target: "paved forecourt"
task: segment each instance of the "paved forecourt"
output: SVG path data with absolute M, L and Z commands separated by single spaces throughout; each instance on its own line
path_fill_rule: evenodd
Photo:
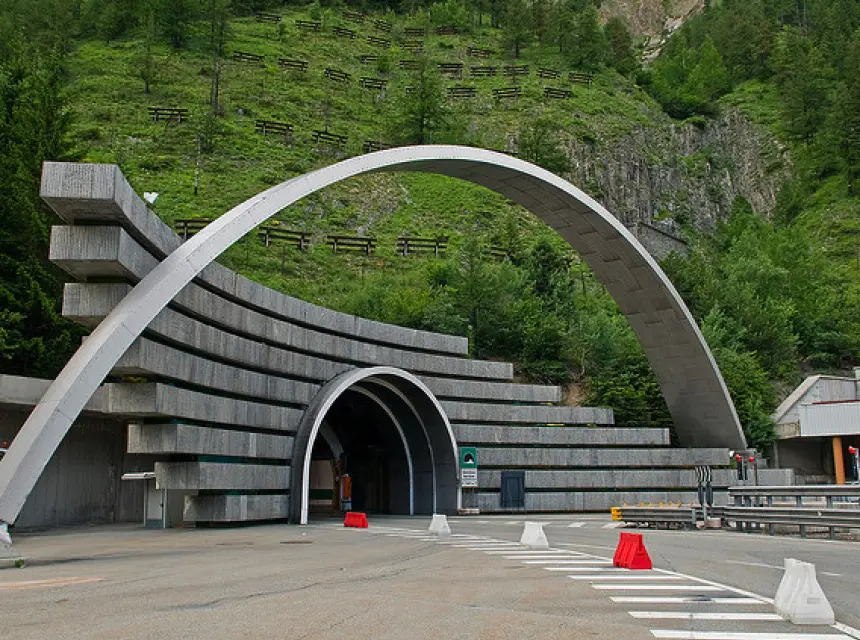
M 840 624 L 834 627 L 797 627 L 775 617 L 769 599 L 781 574 L 768 566 L 774 554 L 786 553 L 819 562 L 821 583 L 828 595 L 845 586 L 847 576 L 857 568 L 857 545 L 823 541 L 767 538 L 723 532 L 707 533 L 648 532 L 646 538 L 656 570 L 634 572 L 612 568 L 610 560 L 618 532 L 605 517 L 543 517 L 551 549 L 529 550 L 517 544 L 525 517 L 451 518 L 452 536 L 439 538 L 426 534 L 427 518 L 372 518 L 369 530 L 344 529 L 338 521 L 322 521 L 302 529 L 277 525 L 241 530 L 177 530 L 154 534 L 126 527 L 20 538 L 19 545 L 33 560 L 33 566 L 0 574 L 5 622 L 18 638 L 198 636 L 235 637 L 243 636 L 389 638 L 474 638 L 678 638 L 718 640 L 845 640 L 860 636 L 851 626 L 854 593 L 831 598 Z M 752 551 L 766 561 L 749 560 Z M 42 614 L 50 604 L 51 616 Z

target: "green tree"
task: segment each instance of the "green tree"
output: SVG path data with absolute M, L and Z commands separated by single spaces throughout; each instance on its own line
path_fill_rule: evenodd
M 503 38 L 504 46 L 510 51 L 515 59 L 519 58 L 522 50 L 531 40 L 533 36 L 531 21 L 531 14 L 525 0 L 504 0 L 501 18 L 501 24 L 503 31 Z
M 633 50 L 633 41 L 629 31 L 621 18 L 614 16 L 605 24 L 604 31 L 607 41 L 608 63 L 623 75 L 627 75 L 638 69 L 639 65 Z
M 61 298 L 62 282 L 57 271 L 46 260 L 48 230 L 53 218 L 37 197 L 43 160 L 63 160 L 67 155 L 68 118 L 61 92 L 63 72 L 62 57 L 55 53 L 37 51 L 38 42 L 18 42 L 18 50 L 0 60 L 0 221 L 0 328 L 3 355 L 0 359 L 0 372 L 42 376 L 55 376 L 78 342 L 81 332 L 59 315 L 57 301 Z
M 575 46 L 568 54 L 573 65 L 585 70 L 597 70 L 604 62 L 607 51 L 606 37 L 600 24 L 597 10 L 593 3 L 589 3 L 587 7 L 579 14 L 576 21 L 575 36 Z
M 557 123 L 546 117 L 539 117 L 528 122 L 520 128 L 518 139 L 519 156 L 523 159 L 538 165 L 556 174 L 561 174 L 569 170 L 570 164 L 569 156 L 564 148 Z
M 834 92 L 835 99 L 830 118 L 830 130 L 834 132 L 835 146 L 845 166 L 849 182 L 855 195 L 860 194 L 860 27 L 855 32 L 846 49 L 842 76 Z
M 714 43 L 710 38 L 706 37 L 698 50 L 697 63 L 689 75 L 685 84 L 685 93 L 700 105 L 700 110 L 706 108 L 718 97 L 728 91 L 730 87 L 728 73 L 723 63 L 722 58 Z
M 828 78 L 828 71 L 821 53 L 807 37 L 794 27 L 785 27 L 775 41 L 772 63 L 775 73 L 775 79 L 783 100 L 784 109 L 783 121 L 786 132 L 796 139 L 809 144 L 823 125 L 828 106 L 829 87 Z
M 432 142 L 435 134 L 441 133 L 449 124 L 451 117 L 443 96 L 443 88 L 440 76 L 435 66 L 427 56 L 422 55 L 417 58 L 418 67 L 411 75 L 411 85 L 399 102 L 401 111 L 393 121 L 395 128 L 392 132 L 392 137 L 401 142 L 407 143 L 424 144 Z

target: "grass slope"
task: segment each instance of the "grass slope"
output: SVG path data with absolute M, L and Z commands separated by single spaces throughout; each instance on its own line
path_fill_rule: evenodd
M 294 20 L 311 18 L 304 9 L 284 9 L 281 25 L 257 22 L 252 18 L 231 20 L 221 81 L 222 110 L 214 151 L 201 156 L 198 195 L 192 191 L 198 162 L 197 141 L 208 107 L 212 69 L 207 24 L 193 27 L 186 50 L 174 51 L 165 46 L 156 46 L 157 76 L 147 96 L 138 73 L 144 48 L 141 38 L 107 43 L 82 42 L 71 59 L 73 135 L 83 161 L 119 163 L 137 191 L 153 191 L 160 194 L 154 208 L 167 222 L 186 217 L 216 217 L 238 203 L 287 178 L 333 162 L 345 155 L 358 155 L 366 139 L 389 141 L 399 99 L 411 78 L 397 63 L 411 55 L 396 45 L 409 18 L 386 16 L 395 26 L 391 35 L 375 32 L 369 20 L 362 26 L 343 21 L 338 12 L 323 10 L 324 33 L 308 35 L 298 32 Z M 396 257 L 393 243 L 397 235 L 451 235 L 453 244 L 476 231 L 491 240 L 509 215 L 519 220 L 522 244 L 530 245 L 538 235 L 555 235 L 527 213 L 485 189 L 443 177 L 418 174 L 363 177 L 332 187 L 278 214 L 283 226 L 311 231 L 317 243 L 306 253 L 277 246 L 267 248 L 251 236 L 222 256 L 222 262 L 264 284 L 308 300 L 339 308 L 370 273 L 380 272 L 394 286 L 417 287 L 428 261 Z M 521 100 L 494 104 L 491 89 L 513 84 L 505 77 L 445 80 L 445 85 L 477 85 L 479 98 L 450 104 L 466 144 L 507 150 L 522 123 L 542 115 L 559 124 L 567 135 L 602 145 L 623 135 L 636 126 L 665 124 L 668 120 L 649 97 L 612 71 L 599 74 L 591 86 L 570 85 L 564 80 L 542 81 L 535 76 L 538 65 L 570 71 L 557 51 L 536 46 L 525 49 L 519 61 L 497 55 L 488 60 L 466 57 L 469 45 L 502 51 L 498 30 L 482 26 L 469 35 L 424 37 L 424 48 L 434 61 L 481 65 L 530 64 L 532 73 L 517 83 L 524 91 Z M 321 241 L 325 234 L 339 232 L 377 235 L 380 248 L 375 257 L 333 255 Z M 315 148 L 310 132 L 327 126 L 331 132 L 349 135 L 349 145 L 342 155 Z M 292 144 L 255 132 L 254 123 L 259 118 L 290 122 L 296 130 Z M 152 123 L 146 106 L 188 107 L 192 115 L 185 123 Z M 390 37 L 395 44 L 387 51 L 371 46 L 364 37 L 353 40 L 335 37 L 330 29 L 339 25 L 366 35 Z M 306 59 L 310 62 L 308 74 L 285 71 L 278 66 L 278 57 Z M 384 95 L 358 87 L 359 76 L 387 78 L 388 88 Z M 573 98 L 563 101 L 545 101 L 543 86 L 573 88 Z M 339 87 L 322 75 L 328 66 L 353 74 L 348 87 Z M 234 50 L 265 55 L 264 65 L 235 62 L 229 58 Z M 381 54 L 380 62 L 362 65 L 361 54 Z

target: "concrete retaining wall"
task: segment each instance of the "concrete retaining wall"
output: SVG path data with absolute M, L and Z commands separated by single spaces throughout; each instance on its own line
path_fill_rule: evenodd
M 669 432 L 665 429 L 609 427 L 556 426 L 512 426 L 490 425 L 455 424 L 453 428 L 458 441 L 462 444 L 477 445 L 487 445 L 576 446 L 624 447 L 629 448 L 647 446 L 669 446 Z
M 37 530 L 63 526 L 97 523 L 143 522 L 143 483 L 121 481 L 121 475 L 126 472 L 153 470 L 151 457 L 127 454 L 125 424 L 120 421 L 85 414 L 73 426 L 45 469 L 29 497 L 15 525 L 17 531 Z M 28 415 L 28 410 L 0 406 L 0 441 L 12 441 Z

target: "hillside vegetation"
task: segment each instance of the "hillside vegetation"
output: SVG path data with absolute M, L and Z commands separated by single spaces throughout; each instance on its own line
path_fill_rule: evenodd
M 839 369 L 860 358 L 860 255 L 856 234 L 860 228 L 852 155 L 827 123 L 799 138 L 791 126 L 790 84 L 771 63 L 781 36 L 758 54 L 766 59 L 763 71 L 738 70 L 727 47 L 742 37 L 718 35 L 734 2 L 717 3 L 681 28 L 650 70 L 640 70 L 633 46 L 637 39 L 617 17 L 602 26 L 591 0 L 466 2 L 352 7 L 192 0 L 133 2 L 38 0 L 0 9 L 0 153 L 0 371 L 53 375 L 78 340 L 79 332 L 57 316 L 61 276 L 44 260 L 50 215 L 37 200 L 39 166 L 44 158 L 118 163 L 139 192 L 158 193 L 153 209 L 169 223 L 188 218 L 211 218 L 286 178 L 361 152 L 365 142 L 466 144 L 511 152 L 567 177 L 576 170 L 572 147 L 610 148 L 634 130 L 673 128 L 673 116 L 707 129 L 710 116 L 735 107 L 789 145 L 793 168 L 770 221 L 740 198 L 712 235 L 687 214 L 674 220 L 693 244 L 690 258 L 671 255 L 664 265 L 703 325 L 753 444 L 764 446 L 773 435 L 769 417 L 780 392 L 808 367 Z M 621 424 L 667 425 L 668 416 L 649 366 L 625 320 L 589 271 L 556 235 L 526 212 L 485 189 L 438 176 L 393 174 L 352 179 L 277 214 L 278 226 L 311 232 L 314 244 L 306 252 L 249 236 L 222 256 L 223 263 L 269 286 L 325 306 L 403 325 L 470 336 L 473 356 L 514 360 L 521 379 L 570 384 L 570 400 L 612 405 Z M 442 258 L 397 255 L 394 240 L 403 235 L 451 238 Z M 375 255 L 333 254 L 323 238 L 337 232 L 378 237 Z M 849 58 L 823 79 L 844 112 Z M 778 1 L 760 2 L 771 30 L 792 32 L 793 15 L 773 13 Z M 148 106 L 188 108 L 187 121 L 152 122 Z M 291 123 L 291 140 L 254 130 L 257 119 Z M 349 136 L 344 149 L 321 146 L 311 139 L 314 129 Z M 464 63 L 463 79 L 452 79 L 438 73 L 436 63 Z M 475 86 L 477 98 L 448 99 L 450 86 Z M 521 98 L 494 100 L 493 88 L 518 86 Z M 530 65 L 526 78 L 502 77 L 502 66 Z M 284 70 L 278 58 L 307 60 L 307 72 Z M 469 78 L 470 66 L 496 66 L 495 77 Z M 568 83 L 570 71 L 595 73 L 591 85 Z M 361 76 L 385 79 L 383 92 L 360 87 Z M 546 85 L 573 93 L 562 101 L 543 98 Z M 295 20 L 321 21 L 321 33 L 302 33 Z M 326 78 L 325 68 L 352 74 L 345 85 Z M 235 51 L 263 55 L 262 63 L 234 61 Z M 558 69 L 561 79 L 537 78 L 537 67 Z M 435 35 L 435 26 L 456 25 L 459 35 Z M 368 43 L 368 35 L 392 40 L 388 50 Z M 257 11 L 278 14 L 281 22 L 258 22 Z M 491 51 L 487 59 L 467 56 L 469 46 Z M 490 257 L 490 244 L 508 253 L 507 261 Z M 356 39 L 335 36 L 335 26 L 357 32 Z M 359 10 L 368 15 L 359 25 L 344 12 Z M 423 42 L 420 55 L 403 47 L 409 40 Z M 404 36 L 405 28 L 426 28 L 426 36 Z M 706 157 L 683 159 L 694 173 Z M 795 36 L 814 42 L 814 28 Z M 415 69 L 402 69 L 400 60 L 414 61 Z M 597 196 L 596 185 L 579 184 Z M 379 56 L 364 65 L 363 54 Z

